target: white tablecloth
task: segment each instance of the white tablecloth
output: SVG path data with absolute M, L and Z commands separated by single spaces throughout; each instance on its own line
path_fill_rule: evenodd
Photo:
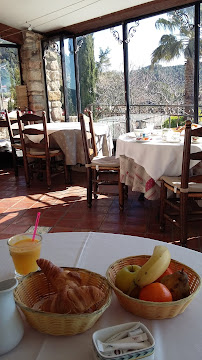
M 181 135 L 181 141 L 177 143 L 163 142 L 160 136 L 154 136 L 152 140 L 143 143 L 137 142 L 130 132 L 119 137 L 117 141 L 116 157 L 120 157 L 120 177 L 121 181 L 133 189 L 131 190 L 144 193 L 145 198 L 149 200 L 157 200 L 160 196 L 160 182 L 156 181 L 163 175 L 174 176 L 179 176 L 181 173 L 184 137 Z M 201 162 L 195 161 L 191 161 L 190 166 L 197 174 L 201 172 Z M 196 152 L 202 150 L 202 143 L 191 145 L 191 151 Z
M 130 133 L 119 136 L 117 142 L 116 157 L 123 155 L 134 160 L 137 164 L 142 166 L 150 177 L 156 181 L 163 175 L 174 176 L 179 176 L 181 173 L 184 139 L 181 135 L 181 141 L 176 143 L 167 142 L 163 142 L 161 138 L 155 137 L 151 140 L 147 142 L 137 142 L 136 139 L 130 136 Z M 197 144 L 191 144 L 191 151 L 193 152 L 202 151 L 202 143 Z M 191 160 L 190 165 L 190 169 L 199 162 Z
M 25 334 L 19 345 L 9 353 L 1 356 L 1 360 L 20 360 L 24 359 L 35 360 L 88 360 L 93 359 L 92 354 L 92 335 L 94 331 L 106 327 L 128 322 L 140 321 L 146 325 L 154 336 L 156 343 L 154 360 L 197 360 L 201 359 L 202 346 L 201 338 L 202 328 L 201 314 L 202 292 L 200 291 L 185 311 L 185 312 L 172 319 L 158 320 L 149 320 L 137 317 L 129 313 L 122 308 L 114 295 L 110 306 L 94 326 L 85 333 L 73 336 L 57 337 L 42 334 L 33 329 L 25 322 Z M 60 266 L 72 266 L 89 269 L 98 273 L 105 275 L 107 269 L 110 264 L 120 258 L 133 255 L 146 254 L 152 255 L 154 246 L 162 243 L 162 242 L 154 240 L 132 236 L 114 234 L 94 233 L 54 233 L 43 235 L 43 240 L 41 257 L 47 258 Z M 176 246 L 177 245 L 166 244 L 170 251 L 173 259 L 180 261 L 191 267 L 202 277 L 202 254 L 194 251 Z M 8 250 L 6 240 L 0 240 L 0 280 L 4 280 L 12 276 L 14 268 Z
M 81 131 L 80 122 L 58 122 L 56 123 L 47 123 L 47 130 L 50 137 L 50 142 L 51 146 L 61 148 L 65 155 L 67 165 L 85 164 L 84 152 L 83 147 Z M 109 126 L 106 124 L 102 124 L 94 123 L 95 136 L 96 140 L 96 144 L 98 151 L 98 155 L 112 156 L 113 143 L 111 134 Z M 37 135 L 29 135 L 30 140 L 34 142 L 38 143 L 42 140 L 43 136 Z M 35 124 L 31 125 L 25 126 L 25 128 L 31 128 L 42 129 L 42 124 Z

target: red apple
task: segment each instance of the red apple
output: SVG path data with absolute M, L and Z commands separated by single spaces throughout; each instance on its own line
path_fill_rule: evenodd
M 160 281 L 165 275 L 169 275 L 173 273 L 173 271 L 168 267 L 165 271 L 155 282 L 160 282 Z

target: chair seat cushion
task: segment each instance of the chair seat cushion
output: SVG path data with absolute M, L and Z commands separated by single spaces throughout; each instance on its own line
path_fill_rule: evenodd
M 13 148 L 22 150 L 22 147 L 20 143 L 16 143 L 11 145 Z
M 119 159 L 115 158 L 115 156 L 103 156 L 101 157 L 97 156 L 92 159 L 90 167 L 91 165 L 95 166 L 97 165 L 101 167 L 114 167 L 119 168 L 120 164 Z
M 16 145 L 14 144 L 19 145 L 21 146 L 21 144 L 20 135 L 15 135 L 13 138 L 13 145 Z
M 45 155 L 45 152 L 40 150 L 41 149 L 30 148 L 29 154 L 32 155 L 36 155 L 40 156 L 41 155 Z M 56 156 L 59 152 L 60 154 L 60 150 L 54 149 L 56 150 L 50 150 L 50 154 L 53 155 L 55 154 Z
M 163 176 L 159 179 L 162 180 L 171 186 L 172 186 L 180 190 L 181 186 L 181 177 L 175 177 Z M 188 192 L 202 192 L 202 183 L 190 182 L 188 185 Z

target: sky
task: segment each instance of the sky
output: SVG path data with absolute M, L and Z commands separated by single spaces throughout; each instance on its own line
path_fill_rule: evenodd
M 151 55 L 154 49 L 159 46 L 159 41 L 161 37 L 166 32 L 163 30 L 159 30 L 155 28 L 155 23 L 159 16 L 155 16 L 140 21 L 138 26 L 136 27 L 136 31 L 134 35 L 130 40 L 129 45 L 129 68 L 137 69 L 138 68 L 147 66 L 151 64 Z M 111 49 L 110 55 L 109 55 L 111 63 L 111 70 L 118 70 L 123 69 L 123 56 L 122 47 L 114 37 L 110 29 L 105 30 L 94 33 L 95 57 L 97 62 L 100 48 L 105 49 L 108 47 Z M 171 66 L 175 65 L 184 64 L 184 58 L 183 56 L 169 63 L 165 62 L 159 63 L 163 66 Z M 121 26 L 117 27 L 119 31 L 119 36 L 122 40 L 122 31 Z M 133 24 L 133 23 L 128 25 L 128 31 Z

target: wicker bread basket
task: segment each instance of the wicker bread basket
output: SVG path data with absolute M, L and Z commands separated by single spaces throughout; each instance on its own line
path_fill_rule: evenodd
M 82 285 L 93 285 L 102 290 L 105 295 L 104 299 L 99 303 L 96 306 L 92 313 L 74 314 L 59 314 L 41 311 L 33 309 L 34 305 L 39 302 L 40 302 L 43 297 L 47 297 L 54 293 L 53 288 L 42 271 L 38 271 L 34 273 L 31 273 L 23 278 L 14 291 L 14 296 L 16 303 L 20 308 L 24 314 L 28 322 L 32 327 L 40 332 L 52 335 L 73 335 L 84 332 L 92 327 L 108 307 L 111 301 L 111 288 L 106 278 L 96 273 L 84 269 L 65 267 L 64 270 L 76 270 L 81 276 Z
M 126 310 L 136 315 L 144 318 L 153 319 L 161 319 L 172 318 L 178 315 L 183 312 L 193 299 L 199 290 L 201 285 L 201 278 L 194 270 L 187 266 L 177 261 L 172 260 L 169 266 L 173 272 L 183 269 L 187 273 L 189 281 L 190 289 L 191 294 L 187 297 L 177 301 L 167 302 L 155 302 L 145 301 L 133 298 L 125 294 L 115 286 L 115 281 L 117 272 L 123 267 L 128 265 L 132 265 L 136 264 L 141 266 L 151 257 L 146 255 L 142 255 L 140 256 L 134 256 L 121 259 L 118 260 L 109 266 L 107 270 L 106 276 L 118 299 L 122 307 Z

